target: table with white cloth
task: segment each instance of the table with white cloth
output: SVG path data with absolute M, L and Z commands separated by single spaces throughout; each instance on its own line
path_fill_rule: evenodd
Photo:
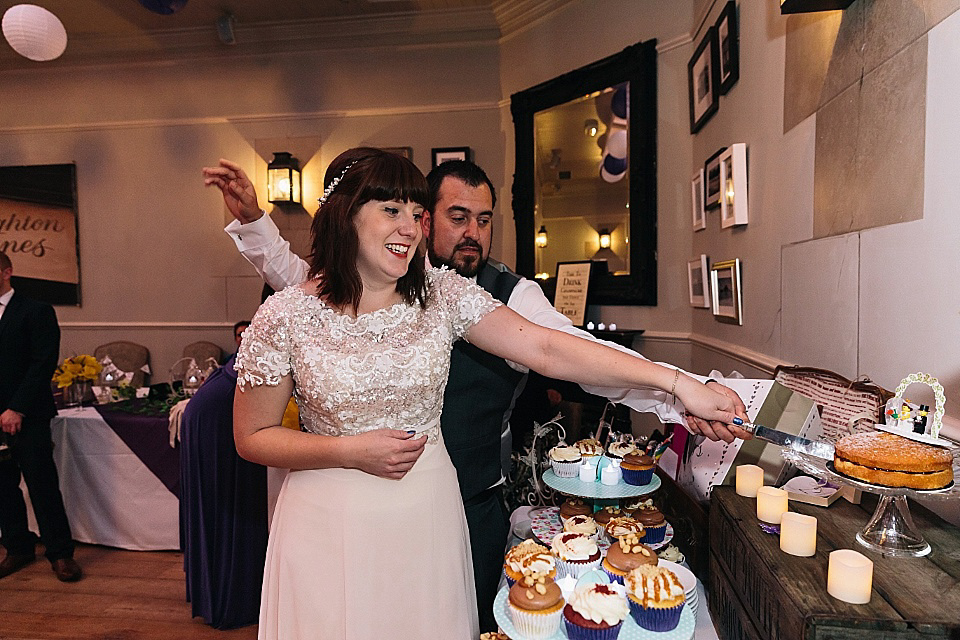
M 169 446 L 168 421 L 166 417 L 110 412 L 112 427 L 95 407 L 62 409 L 51 421 L 54 455 L 65 505 L 74 539 L 80 542 L 99 544 L 133 550 L 164 550 L 179 549 L 179 487 L 180 463 L 178 450 Z M 29 514 L 32 526 L 36 532 L 32 510 Z

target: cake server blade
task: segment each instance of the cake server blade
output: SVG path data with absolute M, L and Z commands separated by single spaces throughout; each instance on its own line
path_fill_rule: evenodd
M 816 441 L 773 429 L 762 425 L 746 422 L 736 418 L 733 422 L 758 438 L 785 448 L 826 460 L 834 460 L 835 448 L 833 444 L 821 441 Z

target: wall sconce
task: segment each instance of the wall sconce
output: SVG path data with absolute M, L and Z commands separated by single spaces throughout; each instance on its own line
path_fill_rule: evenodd
M 267 166 L 268 190 L 268 201 L 274 204 L 299 204 L 301 200 L 301 179 L 299 161 L 287 152 L 274 152 L 274 158 Z
M 550 278 L 550 277 L 549 273 L 545 272 L 541 272 L 536 274 L 535 274 L 534 278 L 540 280 L 546 280 Z
M 611 245 L 611 235 L 609 231 L 605 228 L 600 230 L 599 235 L 599 244 L 601 249 L 609 249 Z
M 592 138 L 597 136 L 599 129 L 599 122 L 595 119 L 586 119 L 584 125 L 584 131 L 586 135 Z
M 781 14 L 787 14 L 813 12 L 846 9 L 854 0 L 780 0 Z
M 536 247 L 540 248 L 544 248 L 548 245 L 548 240 L 547 231 L 544 225 L 541 226 L 535 237 L 535 243 Z

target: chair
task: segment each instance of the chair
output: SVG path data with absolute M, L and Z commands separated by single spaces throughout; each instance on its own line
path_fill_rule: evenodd
M 133 373 L 130 384 L 135 387 L 141 387 L 146 385 L 149 373 L 142 369 L 149 364 L 149 350 L 143 346 L 129 341 L 117 341 L 98 346 L 94 351 L 94 357 L 100 362 L 108 356 L 115 366 L 125 373 Z
M 208 362 L 211 358 L 216 364 L 220 363 L 223 357 L 223 351 L 220 346 L 208 341 L 198 341 L 183 347 L 182 357 L 186 358 L 192 358 L 201 369 L 205 369 Z

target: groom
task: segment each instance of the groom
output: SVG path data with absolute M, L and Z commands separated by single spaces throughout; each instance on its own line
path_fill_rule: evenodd
M 523 389 L 527 369 L 492 355 L 460 340 L 454 346 L 440 423 L 448 452 L 456 469 L 470 534 L 481 632 L 497 630 L 492 608 L 501 574 L 509 528 L 502 493 L 504 478 L 501 462 L 501 439 L 510 440 L 509 421 L 515 399 Z M 483 170 L 471 161 L 448 161 L 433 169 L 427 177 L 432 205 L 422 220 L 430 264 L 437 267 L 445 265 L 467 278 L 476 278 L 478 284 L 507 306 L 534 323 L 596 341 L 591 334 L 575 328 L 568 319 L 553 308 L 536 283 L 521 277 L 489 257 L 496 199 L 494 186 Z M 309 266 L 290 251 L 273 222 L 258 207 L 252 185 L 238 164 L 221 160 L 221 166 L 231 170 L 243 194 L 226 204 L 236 218 L 225 229 L 242 253 L 275 290 L 304 281 Z M 584 387 L 587 391 L 627 405 L 638 411 L 655 411 L 664 422 L 682 423 L 681 409 L 668 403 L 669 394 L 663 392 Z M 742 434 L 717 423 L 694 425 L 712 439 L 731 439 Z M 606 345 L 637 355 L 610 342 Z

